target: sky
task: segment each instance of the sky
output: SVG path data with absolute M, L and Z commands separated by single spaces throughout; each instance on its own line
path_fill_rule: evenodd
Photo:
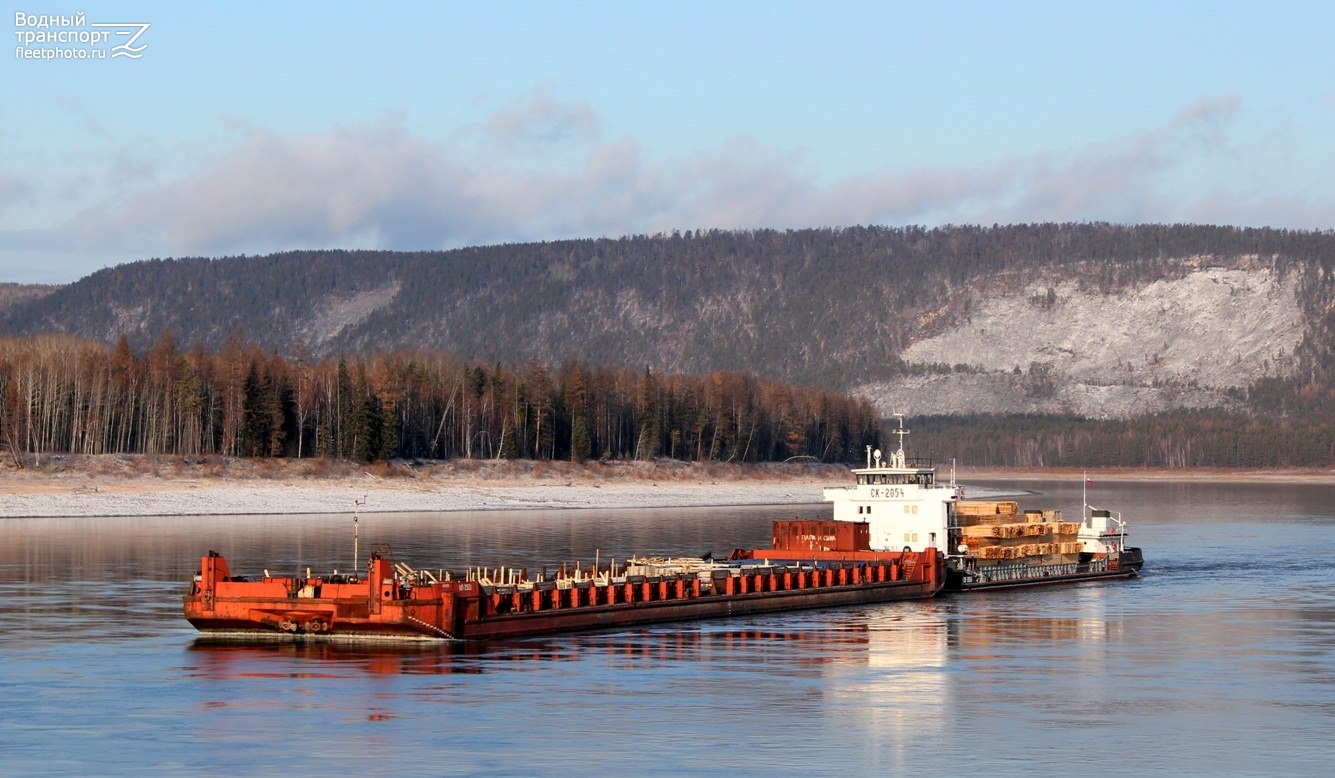
M 1327 231 L 1335 223 L 1335 2 L 1025 2 L 578 1 L 381 3 L 58 3 L 34 0 L 5 6 L 12 48 L 0 56 L 0 282 L 67 284 L 105 267 L 150 258 L 258 254 L 295 249 L 366 248 L 405 250 L 694 230 L 1048 222 L 1201 223 Z

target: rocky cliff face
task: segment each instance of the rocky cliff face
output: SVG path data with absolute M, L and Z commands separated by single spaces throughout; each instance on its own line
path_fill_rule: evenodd
M 855 389 L 887 413 L 929 414 L 1042 412 L 1075 414 L 1095 418 L 1122 418 L 1173 408 L 1227 407 L 1237 403 L 1230 393 L 1266 376 L 1288 376 L 1296 367 L 1295 351 L 1305 335 L 1305 323 L 1297 299 L 1297 278 L 1282 278 L 1270 269 L 1233 269 L 1204 265 L 1175 280 L 1160 280 L 1113 295 L 1082 289 L 1073 280 L 1036 281 L 1018 290 L 988 296 L 979 290 L 969 292 L 971 314 L 956 326 L 911 344 L 900 356 L 910 364 L 953 365 L 955 372 L 920 374 L 891 381 L 864 384 Z

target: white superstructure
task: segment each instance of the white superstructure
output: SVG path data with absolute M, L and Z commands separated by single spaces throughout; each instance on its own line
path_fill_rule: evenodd
M 960 489 L 953 483 L 937 483 L 935 469 L 928 464 L 907 461 L 903 448 L 903 437 L 908 434 L 900 417 L 900 427 L 892 433 L 899 436 L 899 448 L 884 460 L 881 451 L 868 448 L 867 467 L 852 470 L 857 482 L 851 486 L 823 488 L 823 498 L 833 504 L 833 519 L 837 521 L 868 523 L 871 549 L 892 551 L 936 549 L 948 554 L 953 552 L 947 546 L 951 506 L 960 496 Z
M 1118 553 L 1126 548 L 1125 544 L 1126 526 L 1120 515 L 1108 510 L 1096 509 L 1086 505 L 1086 510 L 1077 536 L 1082 545 L 1082 551 L 1086 553 Z

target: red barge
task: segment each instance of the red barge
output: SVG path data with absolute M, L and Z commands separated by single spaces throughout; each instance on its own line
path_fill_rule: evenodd
M 295 637 L 492 640 L 676 621 L 930 598 L 945 584 L 945 567 L 937 551 L 892 553 L 856 552 L 807 554 L 803 562 L 777 563 L 734 552 L 735 559 L 724 561 L 685 559 L 632 559 L 623 569 L 559 575 L 550 580 L 530 580 L 503 570 L 470 572 L 461 577 L 415 570 L 381 552 L 370 556 L 365 576 L 288 577 L 267 575 L 254 581 L 232 574 L 224 557 L 212 551 L 205 557 L 184 601 L 185 617 L 207 637 L 223 639 Z

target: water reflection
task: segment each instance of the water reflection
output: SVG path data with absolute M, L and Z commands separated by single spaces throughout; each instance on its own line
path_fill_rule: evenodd
M 294 669 L 320 667 L 334 677 L 350 672 L 383 675 L 434 673 L 477 673 L 483 671 L 478 666 L 454 661 L 458 656 L 478 653 L 483 648 L 464 644 L 434 644 L 388 643 L 371 647 L 360 645 L 319 642 L 276 642 L 269 644 L 227 644 L 196 639 L 189 648 L 187 672 L 193 676 L 219 680 L 269 676 L 278 668 L 291 675 L 303 675 L 310 670 Z
M 952 726 L 953 679 L 948 669 L 953 651 L 958 650 L 960 622 L 951 612 L 946 600 L 875 608 L 860 616 L 867 624 L 867 638 L 858 668 L 842 667 L 826 676 L 824 721 L 828 737 L 836 737 L 834 729 L 862 733 L 860 746 L 866 760 L 881 766 L 883 773 L 898 774 L 918 767 L 925 745 L 947 737 Z
M 593 650 L 612 660 L 673 662 L 702 661 L 714 656 L 780 651 L 800 656 L 800 664 L 848 663 L 855 660 L 869 665 L 875 633 L 866 623 L 846 623 L 838 629 L 817 628 L 799 629 L 738 628 L 726 626 L 727 622 L 701 622 L 643 630 L 628 630 L 568 635 L 544 639 L 480 642 L 418 641 L 351 642 L 274 640 L 261 643 L 238 643 L 197 637 L 190 645 L 190 674 L 213 678 L 233 678 L 271 675 L 278 666 L 327 665 L 342 672 L 380 674 L 478 674 L 503 670 L 507 664 L 530 662 L 570 662 Z M 894 655 L 903 662 L 905 646 L 899 645 Z
M 240 574 L 349 567 L 351 528 L 347 517 L 0 520 L 0 686 L 12 692 L 0 714 L 8 773 L 184 773 L 222 764 L 227 772 L 395 772 L 485 775 L 634 772 L 639 775 L 729 772 L 923 771 L 1053 773 L 1107 768 L 1111 754 L 1133 754 L 1135 771 L 1152 774 L 1323 774 L 1335 719 L 1335 571 L 1325 560 L 1335 555 L 1335 488 L 1120 484 L 1103 487 L 1098 501 L 1123 509 L 1149 562 L 1140 580 L 655 627 L 479 645 L 209 644 L 181 619 L 181 596 L 201 554 L 212 548 L 226 553 Z M 767 543 L 772 519 L 819 516 L 816 508 L 618 512 L 576 511 L 374 516 L 363 525 L 363 544 L 383 542 L 416 565 L 528 564 L 645 552 L 696 554 Z M 1045 484 L 1029 503 L 1079 504 L 1079 484 Z M 76 738 L 98 756 L 67 755 Z

